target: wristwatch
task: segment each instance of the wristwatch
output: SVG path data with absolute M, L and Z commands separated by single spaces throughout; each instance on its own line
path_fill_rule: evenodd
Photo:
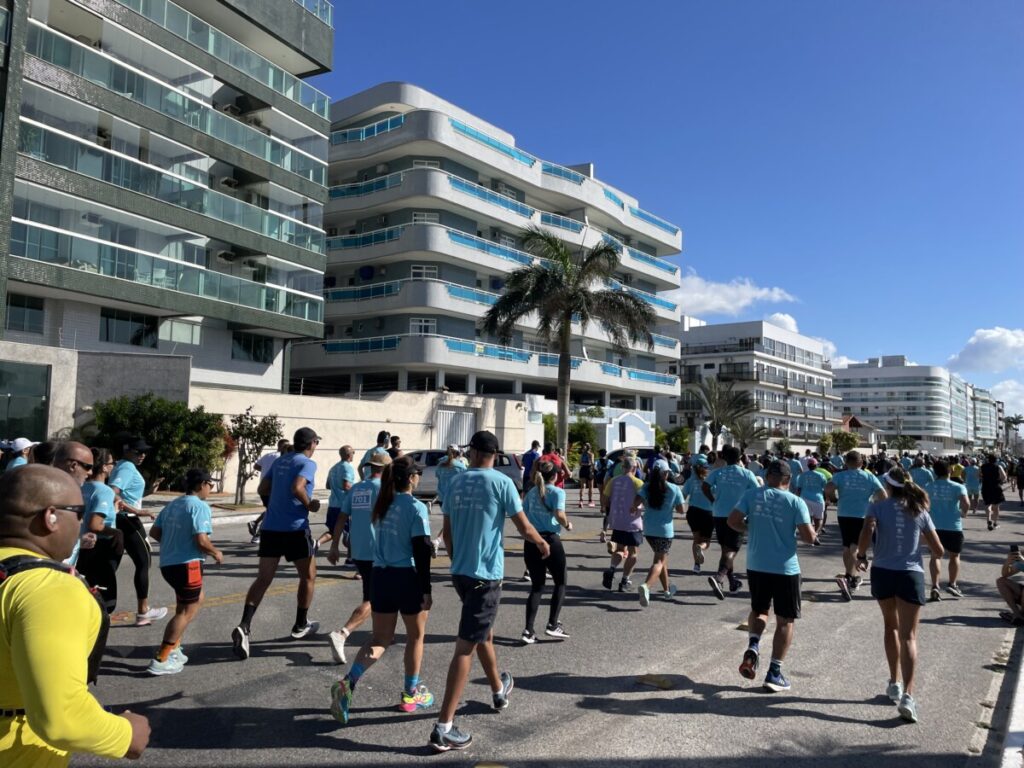
M 867 561 L 867 558 L 868 559 L 866 554 L 858 554 L 860 553 L 856 554 L 856 559 L 859 561 Z

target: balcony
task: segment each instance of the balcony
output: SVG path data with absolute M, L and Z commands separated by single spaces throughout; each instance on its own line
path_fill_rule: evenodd
M 648 212 L 633 206 L 629 206 L 629 210 L 632 215 L 655 226 L 664 231 L 676 236 L 679 232 L 679 228 L 664 220 Z
M 327 25 L 333 28 L 333 5 L 327 0 L 293 0 L 299 5 L 311 14 Z
M 564 179 L 576 185 L 582 185 L 586 178 L 585 176 L 575 171 L 553 163 L 542 161 L 542 173 Z
M 537 161 L 535 157 L 511 145 L 507 144 L 461 122 L 454 119 L 449 119 L 449 123 L 455 131 L 481 144 L 499 152 L 528 167 L 533 167 Z
M 330 134 L 330 144 L 334 145 L 365 141 L 376 136 L 399 129 L 405 124 L 405 115 L 399 115 L 359 128 L 335 131 Z

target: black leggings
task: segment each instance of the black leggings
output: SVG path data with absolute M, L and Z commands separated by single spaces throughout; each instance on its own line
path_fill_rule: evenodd
M 119 513 L 116 518 L 117 527 L 124 533 L 124 550 L 135 566 L 134 587 L 139 601 L 147 600 L 149 592 L 149 574 L 151 563 L 151 553 L 144 527 L 137 516 Z
M 546 579 L 546 574 L 550 572 L 554 585 L 550 608 L 549 624 L 553 625 L 557 624 L 565 595 L 567 572 L 566 556 L 559 535 L 551 533 L 540 534 L 550 546 L 550 554 L 547 559 L 543 559 L 537 546 L 528 541 L 524 543 L 524 558 L 531 582 L 531 590 L 526 603 L 526 627 L 532 634 Z
M 100 595 L 108 613 L 112 613 L 115 609 L 117 600 L 117 585 L 116 572 L 122 556 L 120 548 L 116 546 L 111 537 L 99 534 L 94 548 L 80 550 L 76 568 L 86 579 L 91 586 L 101 588 Z

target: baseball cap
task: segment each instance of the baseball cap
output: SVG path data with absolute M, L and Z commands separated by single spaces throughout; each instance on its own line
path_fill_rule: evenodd
M 447 447 L 447 451 L 450 452 L 461 453 L 461 449 L 458 445 L 454 444 L 449 444 Z
M 131 437 L 124 445 L 125 450 L 140 453 L 144 453 L 151 450 L 152 446 L 148 445 L 145 440 L 140 437 Z
M 386 466 L 392 463 L 392 460 L 389 454 L 383 451 L 377 451 L 372 454 L 370 458 L 366 463 L 373 466 L 382 467 Z
M 26 438 L 21 437 L 14 440 L 11 447 L 14 452 L 19 453 L 30 447 L 37 445 L 37 443 Z
M 813 458 L 809 458 L 807 461 L 807 466 L 812 469 L 818 466 L 818 462 L 817 460 Z
M 468 447 L 486 453 L 495 454 L 499 452 L 500 446 L 497 437 L 490 431 L 483 430 L 476 432 L 472 437 Z
M 708 465 L 708 461 L 706 457 L 702 454 L 698 454 L 692 458 L 692 464 L 697 465 Z
M 319 442 L 321 438 L 317 434 L 312 428 L 304 427 L 297 430 L 294 434 L 293 441 L 293 445 L 311 446 L 314 442 Z
M 186 488 L 190 488 L 202 482 L 212 482 L 213 480 L 212 475 L 207 471 L 202 469 L 194 468 L 187 471 L 185 479 Z

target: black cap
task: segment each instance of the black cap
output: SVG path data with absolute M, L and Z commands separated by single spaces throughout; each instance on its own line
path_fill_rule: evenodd
M 152 446 L 148 445 L 145 440 L 140 437 L 131 437 L 124 445 L 124 450 L 137 453 L 144 453 L 152 450 Z
M 194 468 L 187 471 L 185 478 L 185 483 L 186 489 L 193 488 L 204 482 L 213 482 L 212 476 L 208 471 L 198 468 Z
M 490 431 L 483 430 L 477 432 L 473 435 L 469 444 L 469 448 L 490 454 L 497 454 L 500 450 L 500 446 L 497 437 Z
M 307 449 L 315 443 L 319 442 L 320 438 L 312 428 L 304 427 L 297 430 L 294 434 L 293 441 L 293 445 L 296 451 L 299 452 Z
M 781 477 L 792 477 L 792 470 L 788 462 L 775 460 L 769 463 L 766 469 L 766 475 L 773 475 Z

